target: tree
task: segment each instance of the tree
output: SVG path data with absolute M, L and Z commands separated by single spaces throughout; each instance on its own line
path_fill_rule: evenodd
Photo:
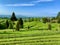
M 43 20 L 43 23 L 50 22 L 50 18 L 45 17 L 41 19 Z
M 16 30 L 20 31 L 19 30 L 20 25 L 19 24 L 19 20 L 16 25 Z
M 23 28 L 23 21 L 21 17 L 18 21 L 19 21 L 20 28 Z
M 6 28 L 10 27 L 9 26 L 9 23 L 7 19 L 6 21 Z
M 56 18 L 60 18 L 60 13 L 59 11 Z
M 16 26 L 16 30 L 20 31 L 18 30 L 21 28 L 23 28 L 23 22 L 22 18 L 20 18 L 17 23 Z
M 17 21 L 17 19 L 14 12 L 13 11 L 11 18 L 10 17 L 11 21 Z
M 59 19 L 58 17 L 57 22 L 60 23 L 60 18 Z
M 48 24 L 48 29 L 51 30 L 51 24 Z

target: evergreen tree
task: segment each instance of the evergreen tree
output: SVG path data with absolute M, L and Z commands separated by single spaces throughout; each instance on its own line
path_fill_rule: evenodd
M 58 17 L 57 22 L 60 23 L 60 18 L 59 19 Z
M 14 12 L 13 11 L 11 18 L 10 17 L 11 21 L 17 21 L 17 19 Z
M 23 28 L 23 21 L 21 17 L 18 21 L 19 21 L 20 28 Z
M 60 18 L 60 12 L 58 12 L 57 17 L 58 18 Z
M 6 21 L 6 28 L 10 27 L 9 26 L 9 23 L 7 19 Z
M 57 16 L 56 19 L 57 17 L 57 22 L 60 23 L 60 12 L 58 12 Z

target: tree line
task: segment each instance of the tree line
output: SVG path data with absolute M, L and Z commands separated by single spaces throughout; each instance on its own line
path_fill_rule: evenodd
M 24 22 L 27 22 L 38 21 L 45 23 L 49 22 L 47 23 L 50 23 L 48 25 L 48 29 L 51 30 L 51 23 L 57 23 L 55 22 L 60 23 L 60 11 L 56 17 L 51 17 L 53 18 L 48 17 L 38 18 L 40 17 L 34 18 L 32 17 L 31 19 L 30 17 L 26 20 L 25 18 L 24 20 L 21 18 L 17 19 L 14 12 L 13 12 L 11 17 L 10 20 L 5 20 L 7 21 L 3 24 L 0 23 L 0 29 L 5 29 L 9 28 L 10 29 L 14 29 L 14 27 L 12 27 L 16 24 L 13 22 L 17 21 L 16 26 L 16 30 L 19 31 L 19 29 L 25 27 L 23 26 Z M 30 28 L 28 25 L 28 30 Z

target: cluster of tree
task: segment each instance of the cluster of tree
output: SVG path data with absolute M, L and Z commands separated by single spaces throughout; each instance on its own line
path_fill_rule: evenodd
M 24 22 L 29 22 L 36 21 L 40 21 L 40 17 L 28 17 L 30 18 L 26 18 L 25 17 Z
M 13 12 L 9 22 L 7 19 L 6 22 L 2 24 L 0 22 L 0 29 L 4 29 L 9 28 L 10 29 L 14 29 L 14 21 L 17 21 L 16 28 L 16 30 L 20 31 L 18 30 L 21 28 L 23 28 L 23 24 L 23 19 L 21 18 L 17 19 L 14 12 Z M 57 16 L 58 17 L 54 17 L 50 18 L 46 17 L 42 18 L 42 22 L 45 23 L 49 22 L 47 23 L 49 23 L 48 25 L 48 29 L 51 30 L 51 24 L 50 23 L 53 22 L 55 23 L 56 22 L 60 23 L 60 11 Z M 28 18 L 28 21 L 28 22 L 35 21 L 41 21 L 41 18 Z M 28 25 L 28 30 L 30 28 Z M 27 21 L 27 20 L 24 20 L 25 21 Z
M 51 18 L 46 17 L 44 17 L 43 19 L 42 17 L 43 23 L 45 23 L 52 21 L 49 19 Z
M 20 28 L 23 28 L 23 21 L 22 18 L 17 19 L 14 12 L 12 14 L 11 18 L 10 18 L 13 23 L 14 26 L 14 21 L 17 21 L 17 24 L 16 24 L 16 30 L 18 30 L 19 31 Z M 18 20 L 18 21 L 17 20 Z
M 56 17 L 52 17 L 50 18 L 46 17 L 42 18 L 43 22 L 44 23 L 49 22 L 56 23 L 60 23 L 60 13 L 59 11 Z
M 20 18 L 17 23 L 16 26 L 16 30 L 20 31 L 18 30 L 21 28 L 23 28 L 23 22 L 22 18 Z
M 18 19 L 16 17 L 14 12 L 13 12 L 11 17 L 9 21 L 7 20 L 3 23 L 1 24 L 0 22 L 0 29 L 5 29 L 9 28 L 10 29 L 14 29 L 14 21 L 17 21 L 16 28 L 16 30 L 20 31 L 18 30 L 21 28 L 23 28 L 23 22 L 22 18 Z

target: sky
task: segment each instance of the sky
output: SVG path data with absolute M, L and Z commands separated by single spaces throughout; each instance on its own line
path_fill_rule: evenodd
M 57 14 L 60 10 L 60 0 L 0 0 L 0 15 L 11 15 L 13 11 L 14 12 L 15 12 L 16 15 L 31 16 L 56 16 Z

